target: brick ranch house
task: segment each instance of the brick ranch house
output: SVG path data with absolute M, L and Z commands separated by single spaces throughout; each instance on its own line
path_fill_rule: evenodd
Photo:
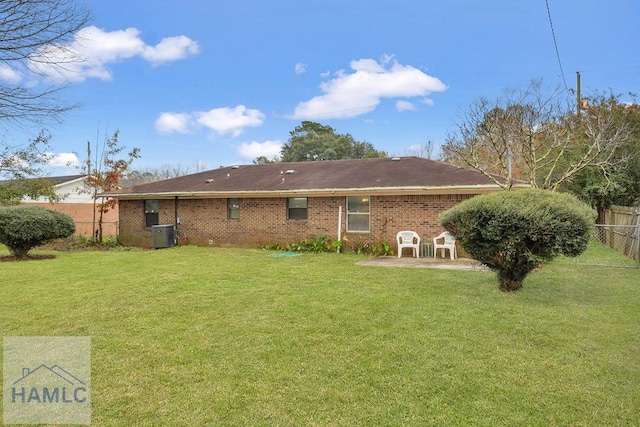
M 382 158 L 231 166 L 123 189 L 109 194 L 119 199 L 119 235 L 123 244 L 146 247 L 152 246 L 152 225 L 175 224 L 180 244 L 258 247 L 267 244 L 286 244 L 321 235 L 336 241 L 339 234 L 345 241 L 345 246 L 387 243 L 396 248 L 396 232 L 403 230 L 414 230 L 423 238 L 431 239 L 442 231 L 437 215 L 458 203 L 479 194 L 500 191 L 500 187 L 479 172 L 445 163 L 416 157 Z

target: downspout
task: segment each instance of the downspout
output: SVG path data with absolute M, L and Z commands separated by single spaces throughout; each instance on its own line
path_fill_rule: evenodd
M 178 240 L 178 227 L 179 223 L 178 212 L 178 196 L 174 196 L 174 218 L 175 236 L 174 235 L 175 242 L 174 242 L 177 246 Z
M 338 223 L 338 231 L 337 235 L 338 237 L 338 241 L 341 241 L 341 232 L 342 214 L 342 207 L 340 204 L 339 208 Z M 340 250 L 340 246 L 337 247 L 337 252 L 339 253 L 341 249 Z

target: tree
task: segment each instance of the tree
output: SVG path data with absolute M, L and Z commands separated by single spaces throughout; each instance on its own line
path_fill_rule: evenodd
M 612 157 L 616 160 L 611 168 L 603 169 L 596 167 L 589 167 L 582 170 L 565 188 L 600 210 L 605 209 L 614 204 L 627 206 L 640 205 L 640 106 L 635 100 L 635 94 L 630 94 L 634 102 L 626 103 L 619 102 L 619 96 L 610 95 L 606 97 L 600 96 L 597 100 L 612 111 L 619 126 L 629 127 L 632 137 L 615 150 Z
M 593 210 L 572 195 L 536 189 L 526 189 L 512 192 L 507 191 L 474 197 L 441 214 L 440 221 L 443 227 L 454 235 L 466 252 L 472 257 L 497 272 L 500 289 L 505 292 L 517 291 L 522 288 L 524 279 L 531 271 L 560 254 L 575 257 L 585 251 L 593 229 L 595 214 Z
M 425 144 L 416 144 L 411 146 L 407 151 L 407 156 L 414 156 L 428 159 L 432 159 L 434 155 L 434 145 L 432 141 L 428 140 Z
M 17 124 L 46 122 L 59 119 L 61 115 L 75 107 L 74 105 L 64 105 L 55 98 L 63 86 L 59 85 L 33 85 L 31 79 L 25 78 L 43 68 L 54 67 L 64 68 L 72 62 L 79 62 L 85 60 L 63 50 L 64 46 L 71 41 L 76 33 L 89 22 L 89 12 L 72 0 L 2 0 L 0 4 L 0 63 L 5 74 L 14 76 L 11 80 L 0 80 L 0 121 Z
M 527 88 L 505 91 L 504 97 L 492 101 L 482 98 L 474 102 L 465 113 L 456 131 L 448 135 L 442 149 L 444 160 L 456 164 L 471 167 L 483 173 L 499 185 L 508 189 L 516 178 L 529 181 L 534 188 L 557 190 L 572 180 L 585 168 L 596 168 L 604 173 L 621 164 L 623 160 L 614 155 L 618 149 L 629 141 L 632 135 L 629 125 L 616 120 L 614 113 L 605 100 L 599 97 L 591 108 L 577 115 L 557 90 L 549 92 L 544 89 L 541 81 L 533 81 Z M 502 184 L 493 174 L 501 175 L 510 178 Z
M 67 105 L 58 101 L 57 96 L 63 85 L 35 84 L 32 76 L 45 68 L 54 67 L 66 67 L 72 62 L 84 60 L 69 54 L 59 55 L 64 47 L 89 20 L 89 12 L 72 0 L 2 0 L 0 4 L 0 72 L 5 78 L 0 79 L 0 122 L 9 125 L 39 124 L 57 120 L 76 105 Z M 7 180 L 0 190 L 0 204 L 16 204 L 25 194 L 33 197 L 46 196 L 55 197 L 49 181 L 30 179 L 40 175 L 42 166 L 48 162 L 47 150 L 50 136 L 43 130 L 38 136 L 25 145 L 16 145 L 0 141 L 0 179 Z
M 0 208 L 0 243 L 4 244 L 17 259 L 25 259 L 31 249 L 56 239 L 70 237 L 75 231 L 75 225 L 73 219 L 66 214 L 37 206 L 13 206 Z
M 184 166 L 179 163 L 173 164 L 163 164 L 157 168 L 150 168 L 131 170 L 122 180 L 120 186 L 127 187 L 169 179 L 186 175 L 192 173 L 196 173 L 204 171 L 207 168 L 205 162 L 197 161 L 191 166 Z
M 0 206 L 18 205 L 24 197 L 35 199 L 42 197 L 47 197 L 50 202 L 58 201 L 59 197 L 55 193 L 51 181 L 45 178 L 35 178 L 31 179 L 27 179 L 11 180 L 0 183 Z
M 275 163 L 279 161 L 277 158 L 270 159 L 265 156 L 260 156 L 253 160 L 253 164 L 262 164 Z
M 96 206 L 99 213 L 97 235 L 95 236 L 98 242 L 102 242 L 103 234 L 103 215 L 115 207 L 117 201 L 112 198 L 107 198 L 101 194 L 111 191 L 116 190 L 133 160 L 140 157 L 140 149 L 134 147 L 126 156 L 126 158 L 117 158 L 126 147 L 118 145 L 119 132 L 117 131 L 109 138 L 105 137 L 102 147 L 96 151 L 96 155 L 95 160 L 91 158 L 90 142 L 87 142 L 88 150 L 88 157 L 85 166 L 85 171 L 87 175 L 87 186 L 91 194 L 94 201 L 94 212 L 93 227 L 95 230 L 96 220 Z M 96 202 L 100 198 L 100 203 Z
M 37 178 L 43 174 L 42 168 L 50 161 L 50 156 L 47 152 L 51 136 L 43 130 L 39 135 L 24 146 L 3 145 L 0 149 L 0 178 L 5 179 L 0 185 L 0 205 L 9 205 L 18 204 L 23 197 L 27 196 L 31 198 L 46 197 L 55 202 L 57 198 L 50 181 L 43 178 Z
M 284 162 L 347 159 L 369 158 L 376 157 L 385 157 L 387 153 L 376 150 L 370 142 L 358 142 L 349 134 L 337 134 L 332 127 L 309 121 L 304 121 L 291 132 L 289 140 L 282 148 L 280 159 Z

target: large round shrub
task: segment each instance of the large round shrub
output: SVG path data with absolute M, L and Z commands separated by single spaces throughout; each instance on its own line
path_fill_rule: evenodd
M 514 291 L 520 289 L 527 274 L 542 264 L 560 254 L 572 257 L 579 256 L 586 248 L 594 226 L 595 212 L 588 206 L 569 194 L 556 193 L 544 190 L 528 189 L 513 192 L 507 191 L 474 197 L 441 214 L 440 221 L 444 228 L 454 234 L 462 247 L 470 256 L 497 272 L 501 291 Z
M 71 236 L 75 231 L 75 225 L 73 219 L 66 214 L 37 206 L 14 206 L 0 208 L 0 243 L 6 245 L 11 253 L 18 259 L 23 259 L 27 257 L 27 253 L 33 248 L 53 240 Z

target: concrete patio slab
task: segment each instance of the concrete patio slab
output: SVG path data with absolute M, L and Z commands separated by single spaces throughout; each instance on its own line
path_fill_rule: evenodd
M 420 268 L 444 269 L 478 271 L 490 271 L 487 267 L 472 259 L 464 258 L 457 258 L 453 260 L 440 258 L 421 258 L 405 257 L 399 258 L 396 256 L 381 256 L 379 257 L 373 257 L 368 260 L 357 262 L 356 265 L 371 266 L 397 267 Z

